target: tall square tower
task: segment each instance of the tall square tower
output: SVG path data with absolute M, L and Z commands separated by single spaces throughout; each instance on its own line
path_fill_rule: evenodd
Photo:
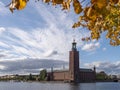
M 72 47 L 72 49 L 69 53 L 69 69 L 70 77 L 70 81 L 75 82 L 79 82 L 79 51 L 77 51 L 76 44 L 75 40 L 73 40 Z

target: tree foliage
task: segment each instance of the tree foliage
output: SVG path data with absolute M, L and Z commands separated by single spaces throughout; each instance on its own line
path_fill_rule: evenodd
M 40 74 L 39 79 L 44 81 L 45 79 L 46 81 L 47 73 L 46 69 L 44 69 L 40 71 Z
M 96 79 L 99 80 L 104 80 L 108 79 L 108 75 L 103 71 L 100 72 L 96 74 Z
M 9 8 L 12 13 L 14 11 L 12 10 L 18 9 L 16 10 L 21 10 L 25 8 L 26 5 L 29 0 L 11 0 L 13 1 L 9 4 Z
M 31 73 L 30 72 L 29 79 L 29 80 L 33 80 L 33 77 Z
M 89 31 L 90 30 L 91 35 L 92 36 L 81 39 L 84 41 L 87 41 L 93 39 L 99 39 L 101 35 L 101 33 L 106 31 L 106 38 L 109 38 L 110 40 L 110 44 L 114 46 L 116 46 L 120 45 L 120 0 L 40 0 L 45 3 L 48 3 L 54 5 L 52 6 L 60 5 L 62 8 L 62 10 L 70 10 L 71 6 L 73 7 L 75 13 L 80 15 L 78 20 L 79 21 L 73 24 L 72 28 L 76 28 L 82 26 L 82 27 L 86 27 Z M 22 10 L 26 5 L 29 0 L 12 0 L 12 1 L 9 6 L 11 11 L 14 12 L 12 11 L 16 9 L 18 10 Z M 83 5 L 83 1 L 84 2 L 88 3 L 85 5 Z

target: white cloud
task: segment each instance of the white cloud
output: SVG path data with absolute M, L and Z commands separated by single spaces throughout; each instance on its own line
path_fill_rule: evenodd
M 4 43 L 5 42 L 0 42 L 0 46 L 3 47 L 8 47 L 10 46 Z
M 6 29 L 4 27 L 0 27 L 0 34 L 2 34 Z
M 82 43 L 80 39 L 81 39 L 82 35 L 81 34 L 78 30 L 73 31 L 71 27 L 72 27 L 73 21 L 70 17 L 66 16 L 68 15 L 66 14 L 60 10 L 56 9 L 52 10 L 48 10 L 48 8 L 47 8 L 42 4 L 43 5 L 38 5 L 36 6 L 38 13 L 45 22 L 44 24 L 42 23 L 40 24 L 44 25 L 42 26 L 47 25 L 47 27 L 41 28 L 42 27 L 37 27 L 34 29 L 30 30 L 26 30 L 18 28 L 13 28 L 15 27 L 9 28 L 5 28 L 7 29 L 3 36 L 2 37 L 3 39 L 1 39 L 1 44 L 5 44 L 9 45 L 9 49 L 7 46 L 3 45 L 3 48 L 5 48 L 7 47 L 10 52 L 9 53 L 16 56 L 20 57 L 23 56 L 30 57 L 34 58 L 35 57 L 43 59 L 43 58 L 50 59 L 54 59 L 58 60 L 59 59 L 63 60 L 68 61 L 69 57 L 68 55 L 68 51 L 71 50 L 71 45 L 74 34 L 77 42 L 77 47 L 80 48 L 83 43 Z M 2 40 L 4 39 L 4 41 Z
M 7 12 L 10 12 L 8 8 L 4 6 L 6 5 L 0 1 L 0 15 L 5 15 L 9 13 Z
M 119 74 L 120 72 L 120 62 L 119 61 L 117 62 L 112 63 L 114 62 L 109 62 L 105 61 L 107 62 L 103 61 L 96 61 L 98 62 L 87 63 L 83 64 L 85 65 L 83 66 L 90 67 L 96 66 L 97 71 L 99 72 L 100 71 L 104 71 L 108 73 L 109 74 Z
M 100 47 L 100 43 L 98 42 L 92 43 L 94 42 L 86 44 L 82 47 L 82 50 L 87 51 L 93 51 Z
M 0 70 L 4 70 L 6 67 L 2 65 L 0 65 Z
M 71 19 L 71 17 L 60 10 L 56 9 L 55 8 L 50 10 L 47 6 L 47 8 L 42 4 L 43 5 L 39 5 L 39 3 L 35 3 L 38 4 L 36 7 L 34 7 L 36 11 L 37 10 L 38 13 L 37 13 L 44 22 L 40 23 L 41 26 L 44 26 L 42 27 L 35 27 L 37 28 L 27 30 L 13 27 L 6 28 L 2 27 L 1 29 L 2 35 L 0 35 L 0 45 L 3 47 L 0 47 L 0 49 L 7 53 L 0 53 L 1 55 L 5 55 L 0 61 L 1 64 L 7 67 L 7 71 L 3 70 L 3 72 L 10 72 L 12 69 L 15 73 L 19 72 L 18 73 L 22 71 L 16 70 L 18 69 L 17 67 L 20 67 L 20 69 L 22 64 L 17 63 L 18 62 L 24 62 L 27 58 L 27 60 L 29 63 L 23 65 L 26 67 L 30 64 L 34 66 L 33 62 L 37 62 L 36 59 L 36 58 L 42 61 L 47 59 L 48 61 L 46 62 L 49 62 L 49 60 L 53 60 L 56 62 L 60 60 L 63 62 L 64 61 L 68 61 L 69 59 L 69 51 L 71 50 L 72 44 L 71 45 L 72 41 L 74 35 L 75 36 L 77 44 L 77 48 L 80 48 L 83 43 L 81 40 L 81 39 L 85 34 L 87 37 L 88 33 L 84 32 L 82 35 L 79 31 L 80 30 L 74 30 L 73 32 L 72 28 L 71 28 L 74 21 L 74 20 Z M 45 68 L 40 66 L 43 64 L 37 63 L 37 67 L 38 66 L 41 68 Z M 30 19 L 32 18 L 30 16 L 29 21 L 32 22 L 34 18 Z M 32 68 L 28 67 L 27 70 L 33 69 L 35 68 Z M 31 58 L 34 60 L 29 62 L 30 58 Z M 9 64 L 10 63 L 4 64 L 7 62 L 13 62 Z M 22 21 L 23 22 L 19 22 L 19 24 L 24 22 Z M 6 31 L 3 33 L 4 29 Z M 3 64 L 3 61 L 7 61 L 5 62 Z M 16 66 L 16 68 L 14 66 L 14 65 Z M 53 63 L 55 62 L 50 62 Z M 15 63 L 17 64 L 15 65 Z M 23 68 L 25 69 L 27 68 Z M 17 17 L 18 19 L 18 16 Z M 34 21 L 35 23 L 35 20 Z
M 3 41 L 7 44 L 9 44 L 10 52 L 13 53 L 24 56 L 25 55 L 26 57 L 30 57 L 47 58 L 60 59 L 64 60 L 68 60 L 68 51 L 71 50 L 72 36 L 72 31 L 66 30 L 67 31 L 62 30 L 58 30 L 60 29 L 55 26 L 51 26 L 53 27 L 49 27 L 44 29 L 38 28 L 33 30 L 27 31 L 21 30 L 23 29 L 13 28 L 8 28 L 7 31 L 8 36 L 3 35 L 3 36 L 5 40 Z M 79 47 L 81 46 L 79 42 L 77 46 Z M 76 36 L 80 38 L 82 36 Z M 7 46 L 4 45 L 5 49 Z M 65 33 L 68 32 L 67 34 Z

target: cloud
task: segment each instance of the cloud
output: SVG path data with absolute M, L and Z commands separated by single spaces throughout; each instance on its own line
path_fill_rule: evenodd
M 0 58 L 2 58 L 6 56 L 7 55 L 1 54 L 0 53 Z
M 82 48 L 82 50 L 87 51 L 93 51 L 100 47 L 100 43 L 98 42 L 93 43 L 95 42 L 90 42 L 92 43 L 85 44 Z
M 38 72 L 39 69 L 40 68 L 47 68 L 47 65 L 45 65 L 45 67 L 42 66 L 46 63 L 52 63 L 55 65 L 59 64 L 61 62 L 67 62 L 69 59 L 69 51 L 71 50 L 73 38 L 73 36 L 76 40 L 77 44 L 77 48 L 82 48 L 80 47 L 84 44 L 83 43 L 81 40 L 81 39 L 85 34 L 87 37 L 88 33 L 87 31 L 87 33 L 83 31 L 82 35 L 81 32 L 78 30 L 74 30 L 71 28 L 74 22 L 74 19 L 72 19 L 72 15 L 67 14 L 58 9 L 51 7 L 48 6 L 46 9 L 46 6 L 44 4 L 36 3 L 34 7 L 32 8 L 32 12 L 30 16 L 29 15 L 23 16 L 26 14 L 23 14 L 22 19 L 20 18 L 18 19 L 19 14 L 14 14 L 14 15 L 10 17 L 15 19 L 10 23 L 13 23 L 16 27 L 8 27 L 10 26 L 2 27 L 0 29 L 1 34 L 0 37 L 0 50 L 2 50 L 1 54 L 0 52 L 1 57 L 0 62 L 1 60 L 0 65 L 2 65 L 6 68 L 2 70 L 2 73 L 18 73 L 24 71 L 23 73 L 26 72 Z M 28 25 L 33 28 L 26 29 L 28 28 L 25 28 L 23 27 Z M 38 27 L 34 27 L 34 23 L 38 25 Z M 23 28 L 15 28 L 20 25 Z M 24 11 L 22 12 L 28 14 L 31 12 L 24 12 Z M 58 62 L 58 60 L 62 60 L 58 63 L 54 63 L 57 62 Z M 31 60 L 26 60 L 26 58 L 28 58 Z M 31 11 L 26 8 L 25 10 Z M 35 15 L 34 13 L 33 15 L 33 11 L 36 13 Z M 36 60 L 37 57 L 40 60 Z M 37 15 L 37 17 L 34 17 L 34 14 L 35 16 Z M 25 18 L 25 22 L 23 22 L 24 20 Z M 81 30 L 82 32 L 82 28 L 80 28 Z M 34 67 L 36 66 L 37 68 Z M 17 16 L 17 20 L 16 18 Z M 31 59 L 32 57 L 32 61 Z
M 9 46 L 9 45 L 3 42 L 0 42 L 0 47 L 4 47 L 8 48 Z
M 2 34 L 6 29 L 4 27 L 0 27 L 0 34 Z
M 5 66 L 1 65 L 0 66 L 0 70 L 4 70 L 5 68 Z
M 7 49 L 14 59 L 14 57 L 18 56 L 19 58 L 24 56 L 27 57 L 35 57 L 43 59 L 61 59 L 65 61 L 68 60 L 69 56 L 68 57 L 68 52 L 71 48 L 71 45 L 74 34 L 77 42 L 77 47 L 80 48 L 83 43 L 80 40 L 82 36 L 80 32 L 79 34 L 79 30 L 73 31 L 70 26 L 72 26 L 73 22 L 73 20 L 60 10 L 58 12 L 55 8 L 52 12 L 52 10 L 48 10 L 44 5 L 38 5 L 37 4 L 36 9 L 38 13 L 41 17 L 44 22 L 44 24 L 42 23 L 40 24 L 44 27 L 35 27 L 37 28 L 27 30 L 13 27 L 5 28 L 5 33 L 1 36 L 0 43 L 2 47 L 2 49 Z M 58 21 L 59 18 L 59 23 Z M 40 10 L 41 9 L 43 10 Z
M 1 61 L 2 59 L 4 59 L 10 56 L 10 54 L 8 54 L 8 51 L 7 50 L 0 50 L 0 58 L 1 60 L 0 61 Z M 9 56 L 8 55 L 9 55 Z
M 0 1 L 0 15 L 7 15 L 8 13 L 9 12 L 10 12 L 8 8 L 6 8 L 4 3 Z
M 52 60 L 48 59 L 50 60 L 46 59 L 39 59 L 35 58 L 37 59 L 33 58 L 24 58 L 26 59 L 21 59 L 13 61 L 0 61 L 0 73 L 9 74 L 19 74 L 34 73 L 39 73 L 39 72 L 42 68 L 49 69 L 52 67 L 55 68 L 61 68 L 61 66 L 66 65 L 68 65 L 68 62 L 63 61 L 59 60 Z
M 23 30 L 15 29 L 16 28 L 12 28 L 7 30 L 9 30 L 9 32 L 8 32 L 10 36 L 3 38 L 7 40 L 3 42 L 9 43 L 9 44 L 11 51 L 11 52 L 15 53 L 14 52 L 19 55 L 24 55 L 30 57 L 39 57 L 44 58 L 50 56 L 54 55 L 52 54 L 57 55 L 57 52 L 62 53 L 68 52 L 64 50 L 66 49 L 64 48 L 66 48 L 68 51 L 71 44 L 67 46 L 66 44 L 65 46 L 66 42 L 64 43 L 63 37 L 61 37 L 60 31 L 58 35 L 56 35 L 50 31 L 46 30 L 43 30 L 43 31 L 40 29 L 34 30 L 30 32 L 30 33 Z M 57 56 L 59 60 L 59 58 L 61 57 Z M 63 45 L 64 47 L 60 47 Z M 56 34 L 58 33 L 56 32 L 55 32 Z M 58 40 L 59 42 L 56 41 Z M 18 34 L 19 32 L 19 36 Z M 41 32 L 43 33 L 40 33 Z M 64 35 L 64 32 L 63 33 Z
M 44 55 L 46 57 L 50 57 L 50 56 L 58 54 L 58 52 L 56 51 L 51 50 L 47 51 Z
M 120 61 L 116 62 L 112 63 L 114 62 L 112 62 L 98 61 L 99 62 L 86 63 L 85 62 L 84 66 L 89 67 L 93 67 L 95 65 L 98 72 L 100 71 L 104 71 L 109 74 L 120 74 Z

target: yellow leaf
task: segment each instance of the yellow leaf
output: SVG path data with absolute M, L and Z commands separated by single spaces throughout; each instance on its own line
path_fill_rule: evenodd
M 119 0 L 110 0 L 111 3 L 117 4 Z
M 83 9 L 82 10 L 82 6 L 81 6 L 79 1 L 78 0 L 74 0 L 73 3 L 74 10 L 76 14 L 77 14 L 81 13 Z
M 97 0 L 91 0 L 92 5 L 93 4 L 97 2 Z
M 67 2 L 63 2 L 62 7 L 64 8 L 61 10 L 66 10 L 66 8 L 69 12 L 70 8 L 70 2 L 69 1 Z
M 51 1 L 49 0 L 43 0 L 43 2 L 48 3 Z
M 18 0 L 18 3 L 16 7 L 19 11 L 20 10 L 24 9 L 27 3 L 27 0 Z
M 18 0 L 12 0 L 12 1 L 9 6 L 10 11 L 13 13 L 13 11 L 16 7 L 17 3 L 18 5 Z
M 62 4 L 63 2 L 63 0 L 52 0 L 53 5 L 58 4 Z
M 12 0 L 12 1 L 9 6 L 9 8 L 11 11 L 12 13 L 13 11 L 13 10 L 17 9 L 20 10 L 24 9 L 26 5 L 29 0 Z
M 94 19 L 95 21 L 98 16 L 98 12 L 97 14 L 96 9 L 95 11 L 93 7 L 90 7 L 87 12 L 86 15 L 88 17 L 94 21 Z
M 107 0 L 97 0 L 96 3 L 99 9 L 100 8 L 105 8 L 103 7 L 107 6 L 107 2 L 108 4 Z
M 100 33 L 96 31 L 93 30 L 91 33 L 91 38 L 94 39 L 98 40 L 100 37 Z

